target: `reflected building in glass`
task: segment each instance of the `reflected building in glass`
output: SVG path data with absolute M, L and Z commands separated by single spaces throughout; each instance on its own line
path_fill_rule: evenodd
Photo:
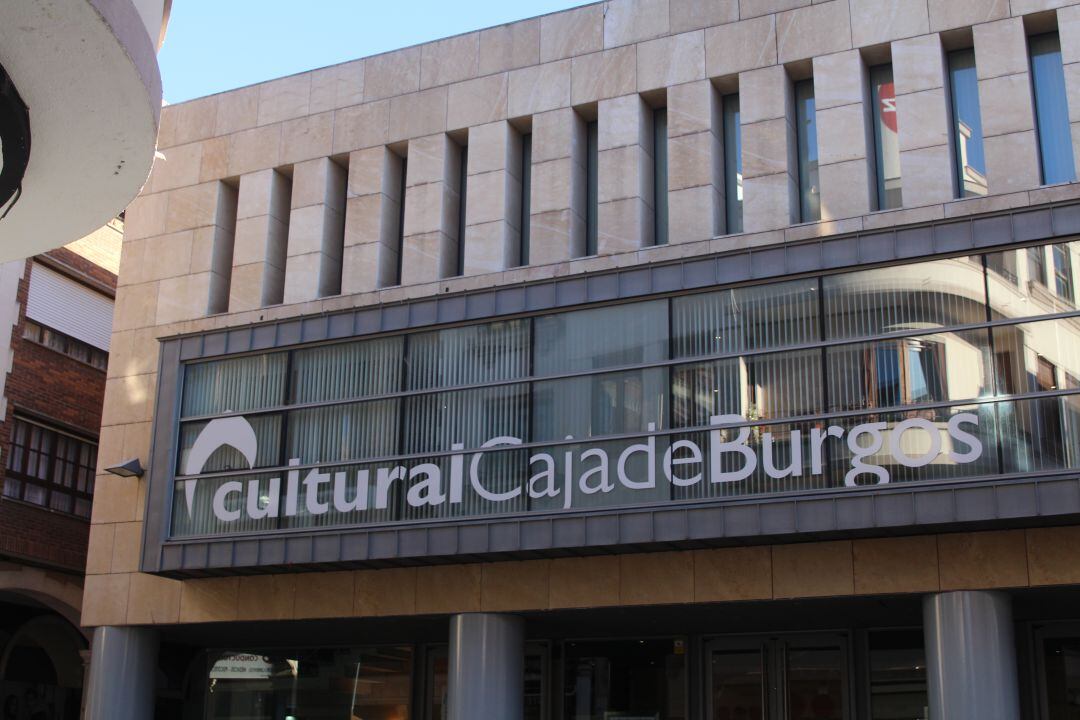
M 413 720 L 524 718 L 531 720 L 1070 720 L 1076 707 L 1080 593 L 1080 204 L 1071 139 L 1080 7 L 985 9 L 980 3 L 795 3 L 798 7 L 619 0 L 480 31 L 164 109 L 162 148 L 171 165 L 158 170 L 129 213 L 100 455 L 107 468 L 137 455 L 142 477 L 98 476 L 83 620 L 95 630 L 90 717 L 128 706 L 134 718 Z M 147 672 L 119 685 L 108 672 L 134 657 Z M 771 27 L 785 39 L 763 56 L 751 48 Z

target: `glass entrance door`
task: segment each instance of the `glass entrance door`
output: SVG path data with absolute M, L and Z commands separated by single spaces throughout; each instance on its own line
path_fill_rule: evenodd
M 707 711 L 709 720 L 849 720 L 847 638 L 841 635 L 769 637 L 714 641 L 708 644 L 706 661 Z

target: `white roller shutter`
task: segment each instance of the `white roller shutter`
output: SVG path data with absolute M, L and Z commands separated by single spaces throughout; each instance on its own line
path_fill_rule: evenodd
M 109 351 L 114 300 L 41 264 L 33 263 L 30 279 L 26 315 L 32 320 L 105 351 Z

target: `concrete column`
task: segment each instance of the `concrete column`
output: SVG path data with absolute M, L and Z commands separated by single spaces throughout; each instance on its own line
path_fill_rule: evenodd
M 740 114 L 743 154 L 744 232 L 756 232 L 783 228 L 797 221 L 799 208 L 797 152 L 794 123 L 793 90 L 791 81 L 784 67 L 778 65 L 740 73 Z
M 980 113 L 983 126 L 988 186 L 990 195 L 1025 190 L 1040 186 L 1040 174 L 1026 35 L 1021 17 L 974 25 L 973 32 L 979 92 Z
M 891 46 L 896 100 L 903 204 L 906 208 L 948 202 L 956 197 L 957 192 L 954 166 L 950 146 L 951 123 L 949 101 L 946 89 L 946 63 L 940 37 L 937 33 L 893 42 Z
M 87 694 L 85 720 L 153 720 L 157 668 L 158 640 L 156 630 L 136 627 L 99 627 L 94 629 L 89 683 L 86 689 Z
M 350 156 L 346 206 L 342 274 L 342 294 L 352 294 L 365 292 L 397 284 L 400 247 L 401 199 L 403 158 L 383 146 L 354 151 Z
M 866 67 L 858 49 L 813 58 L 821 207 L 821 220 L 825 221 L 864 215 L 871 211 L 875 194 L 872 155 L 874 150 L 870 112 L 869 84 Z
M 249 310 L 282 302 L 283 297 L 291 192 L 291 180 L 275 170 L 269 169 L 241 176 L 238 197 L 229 308 L 230 312 Z
M 583 255 L 586 247 L 586 221 L 587 179 L 586 175 L 587 129 L 584 119 L 569 107 L 533 115 L 532 152 L 532 176 L 530 207 L 530 264 L 538 265 L 562 261 Z
M 499 271 L 518 264 L 520 244 L 522 157 L 521 135 L 508 122 L 500 121 L 471 128 L 469 132 L 469 149 L 467 165 L 466 222 L 464 252 L 464 273 L 468 275 Z
M 448 720 L 472 720 L 482 718 L 521 718 L 523 713 L 524 675 L 524 622 L 522 618 L 510 615 L 482 613 L 452 615 L 450 622 L 448 685 Z
M 725 189 L 723 185 L 723 127 L 719 93 L 709 80 L 701 80 L 668 88 L 667 106 L 668 128 L 668 172 L 669 240 L 672 244 L 706 239 L 725 233 Z
M 1063 67 L 1067 92 L 1071 88 L 1080 88 L 1080 5 L 1072 5 L 1057 10 L 1058 29 L 1061 46 Z M 1069 115 L 1073 146 L 1075 167 L 1080 168 L 1080 99 L 1066 92 L 1069 103 Z
M 653 244 L 654 233 L 653 112 L 640 95 L 635 94 L 600 101 L 598 112 L 598 229 L 597 250 L 600 255 L 636 250 Z
M 341 281 L 346 183 L 346 170 L 328 158 L 319 158 L 295 164 L 294 168 L 285 274 L 284 303 L 295 303 L 338 294 L 341 290 Z
M 402 268 L 402 284 L 413 284 L 435 281 L 455 274 L 459 249 L 458 220 L 461 150 L 445 132 L 409 141 L 406 187 Z
M 936 720 L 1014 720 L 1019 719 L 1018 681 L 1010 597 L 1006 593 L 989 591 L 958 591 L 928 595 L 923 599 L 923 609 L 930 717 Z

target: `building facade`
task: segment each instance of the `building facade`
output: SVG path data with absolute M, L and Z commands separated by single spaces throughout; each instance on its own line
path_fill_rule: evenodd
M 153 176 L 127 212 L 82 617 L 94 629 L 89 718 L 235 718 L 840 719 L 1073 718 L 1080 706 L 1080 295 L 1080 197 L 1073 123 L 1080 122 L 1080 4 L 1059 0 L 728 0 L 613 0 L 367 58 L 165 108 Z M 134 458 L 145 472 L 122 477 L 102 471 Z
M 119 220 L 78 241 L 36 257 L 0 264 L 0 354 L 4 359 L 0 383 L 0 485 L 0 707 L 8 718 L 81 718 L 85 674 L 89 656 L 90 629 L 81 628 L 82 597 L 98 441 L 123 224 Z

